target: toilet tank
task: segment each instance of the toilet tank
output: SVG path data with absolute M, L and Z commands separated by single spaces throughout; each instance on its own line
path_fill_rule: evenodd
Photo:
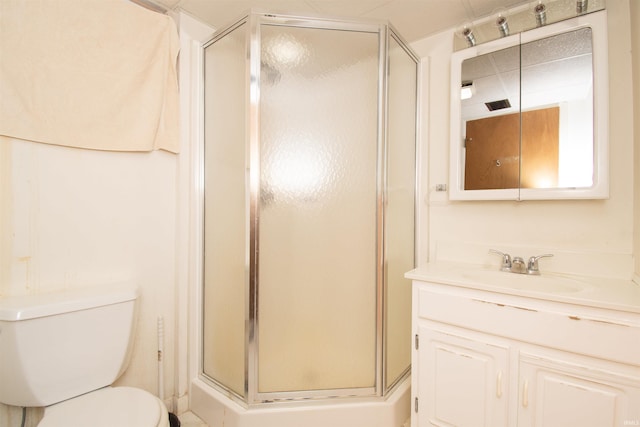
M 0 297 L 0 402 L 10 405 L 23 406 L 47 406 L 97 389 L 112 384 L 125 370 L 129 361 L 136 319 L 136 302 L 139 292 L 133 283 L 119 283 L 108 285 L 34 295 L 7 297 Z

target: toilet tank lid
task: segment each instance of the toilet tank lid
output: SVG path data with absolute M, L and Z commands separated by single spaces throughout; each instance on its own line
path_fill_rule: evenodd
M 0 321 L 20 321 L 103 306 L 134 300 L 138 297 L 139 293 L 137 286 L 131 281 L 108 284 L 26 295 L 0 297 Z

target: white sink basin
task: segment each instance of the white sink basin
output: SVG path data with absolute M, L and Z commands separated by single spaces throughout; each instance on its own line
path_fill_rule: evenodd
M 552 273 L 543 273 L 540 275 L 530 275 L 482 269 L 474 269 L 461 271 L 462 278 L 478 283 L 490 286 L 494 286 L 502 288 L 506 287 L 534 292 L 553 293 L 575 293 L 584 291 L 591 287 L 589 284 L 572 278 L 566 277 Z
M 581 304 L 581 305 L 640 313 L 640 284 L 626 279 L 580 276 L 546 271 L 543 270 L 539 276 L 502 272 L 497 265 L 485 265 L 451 262 L 437 262 L 424 265 L 407 273 L 405 277 L 413 280 L 446 286 L 455 286 L 492 292 L 555 301 Z

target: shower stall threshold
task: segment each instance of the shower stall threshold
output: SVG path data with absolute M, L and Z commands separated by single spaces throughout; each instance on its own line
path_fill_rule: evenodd
M 248 408 L 244 408 L 204 382 L 195 378 L 191 383 L 190 402 L 190 410 L 207 423 L 209 427 L 328 427 L 351 427 L 355 426 L 380 427 L 400 427 L 410 416 L 410 378 L 408 377 L 386 398 L 359 399 L 354 401 L 328 402 L 322 401 L 291 404 L 278 404 Z

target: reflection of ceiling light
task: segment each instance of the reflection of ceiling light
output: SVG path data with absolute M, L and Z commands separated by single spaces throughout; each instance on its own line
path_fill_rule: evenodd
M 268 61 L 277 67 L 282 66 L 289 67 L 301 64 L 306 58 L 308 54 L 307 50 L 303 44 L 293 36 L 287 34 L 283 34 L 268 41 L 266 48 L 266 53 Z
M 461 100 L 470 99 L 473 95 L 474 89 L 473 82 L 463 82 L 461 88 Z
M 330 177 L 329 171 L 331 166 L 326 152 L 321 149 L 322 145 L 311 139 L 294 137 L 284 134 L 280 142 L 280 149 L 271 155 L 270 159 L 263 167 L 268 186 L 272 188 L 275 194 L 284 199 L 293 200 L 303 199 L 307 200 L 311 199 L 327 188 Z
M 538 174 L 538 176 L 535 176 L 533 180 L 534 184 L 533 188 L 552 188 L 556 185 L 554 185 L 554 180 L 550 177 L 543 174 Z
M 274 57 L 282 64 L 288 64 L 295 63 L 302 55 L 302 48 L 299 44 L 292 41 L 288 41 L 274 47 L 273 52 Z

